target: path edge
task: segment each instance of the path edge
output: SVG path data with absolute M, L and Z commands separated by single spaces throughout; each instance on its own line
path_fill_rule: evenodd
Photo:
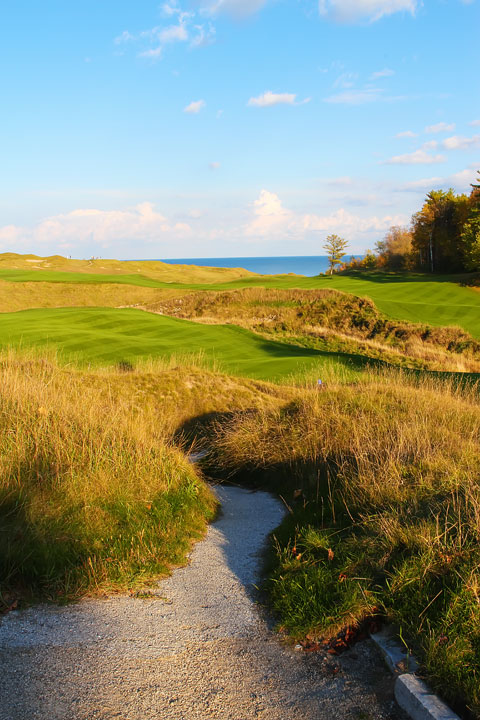
M 400 707 L 414 720 L 460 720 L 459 716 L 431 690 L 427 684 L 415 675 L 419 667 L 414 657 L 410 655 L 406 649 L 400 645 L 393 631 L 387 627 L 376 633 L 371 633 L 370 637 L 382 654 L 389 669 L 396 677 L 394 687 L 395 698 Z

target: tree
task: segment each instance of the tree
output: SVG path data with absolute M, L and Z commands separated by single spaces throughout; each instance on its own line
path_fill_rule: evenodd
M 467 270 L 480 270 L 480 170 L 479 172 L 478 183 L 471 183 L 472 191 L 469 198 L 469 211 L 467 219 L 464 225 L 461 237 L 463 244 L 463 252 L 465 260 L 465 265 Z
M 418 260 L 419 268 L 432 272 L 458 272 L 464 270 L 461 235 L 468 211 L 468 199 L 466 195 L 455 195 L 453 189 L 447 191 L 439 190 L 433 190 L 427 195 L 426 200 L 421 210 L 412 217 L 412 246 Z
M 327 236 L 325 243 L 322 248 L 326 251 L 329 262 L 329 271 L 331 275 L 334 271 L 336 266 L 341 263 L 346 254 L 345 250 L 349 243 L 346 240 L 335 234 Z
M 386 234 L 383 240 L 377 242 L 375 248 L 378 258 L 377 265 L 395 271 L 409 269 L 411 262 L 412 240 L 412 234 L 407 228 L 398 226 L 392 226 Z

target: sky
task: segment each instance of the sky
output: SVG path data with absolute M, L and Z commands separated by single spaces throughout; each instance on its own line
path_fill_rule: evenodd
M 149 0 L 85 0 L 81 2 L 18 0 L 2 8 L 0 151 L 0 251 L 78 257 L 152 258 L 322 255 L 326 236 L 335 232 L 348 240 L 352 254 L 371 249 L 392 225 L 407 225 L 430 189 L 453 187 L 456 192 L 468 192 L 480 166 L 480 76 L 479 69 L 480 0 L 168 0 L 160 3 Z

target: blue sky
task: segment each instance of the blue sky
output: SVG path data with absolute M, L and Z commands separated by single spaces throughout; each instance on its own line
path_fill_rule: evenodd
M 480 109 L 478 39 L 480 32 L 480 0 L 225 0 L 171 0 L 165 3 L 85 0 L 81 2 L 17 0 L 2 10 L 0 158 L 0 251 L 129 258 L 321 254 L 325 236 L 334 231 L 348 239 L 352 253 L 371 248 L 392 224 L 407 224 L 428 190 L 441 186 L 467 192 L 480 166 Z

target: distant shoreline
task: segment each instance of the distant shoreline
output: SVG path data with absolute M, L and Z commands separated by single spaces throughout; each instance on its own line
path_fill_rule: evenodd
M 171 265 L 194 265 L 202 267 L 241 268 L 260 274 L 272 275 L 293 273 L 312 277 L 327 271 L 329 264 L 327 256 L 248 256 L 240 257 L 177 258 L 151 258 Z M 347 255 L 346 260 L 350 259 L 354 255 Z

